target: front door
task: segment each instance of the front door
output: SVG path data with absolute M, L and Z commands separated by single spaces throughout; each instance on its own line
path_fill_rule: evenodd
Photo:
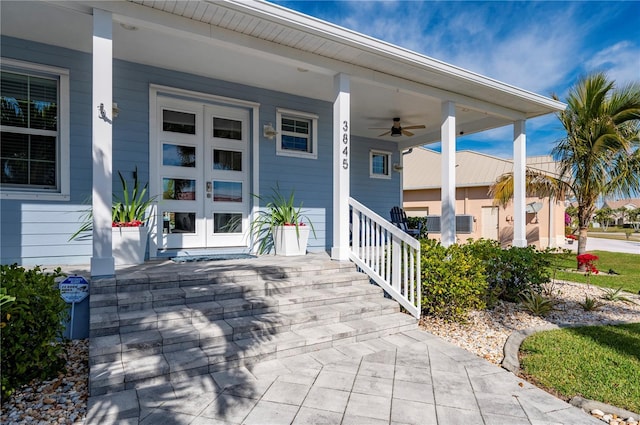
M 498 219 L 499 215 L 499 211 L 498 207 L 482 207 L 482 238 L 487 239 L 498 240 L 498 226 L 499 224 Z
M 158 249 L 212 248 L 229 247 L 248 247 L 247 231 L 249 226 L 250 197 L 249 186 L 249 138 L 248 134 L 249 112 L 244 109 L 159 97 L 157 114 L 158 130 L 158 186 L 163 189 L 158 204 L 158 228 L 156 233 Z

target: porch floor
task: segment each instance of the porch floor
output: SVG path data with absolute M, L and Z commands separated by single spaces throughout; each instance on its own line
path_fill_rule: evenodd
M 268 356 L 247 363 L 206 370 L 193 376 L 186 374 L 168 374 L 165 381 L 142 381 L 133 388 L 129 387 L 90 397 L 87 424 L 383 424 L 599 424 L 598 420 L 486 361 L 429 333 L 404 325 L 396 332 L 359 338 L 347 338 L 321 343 L 314 349 L 284 357 Z M 297 257 L 263 256 L 255 259 L 183 263 L 156 261 L 117 270 L 117 278 L 139 283 L 148 278 L 166 281 L 176 276 L 215 276 L 222 270 L 240 275 L 251 270 L 270 271 L 304 269 L 315 263 L 322 268 L 328 264 L 328 256 L 323 253 Z M 182 362 L 189 363 L 189 348 L 164 354 L 178 358 L 184 355 Z M 308 338 L 314 338 L 314 328 L 295 331 Z M 85 274 L 86 270 L 70 267 L 64 271 Z M 348 263 L 332 266 L 348 270 L 352 265 Z M 236 319 L 225 319 L 231 324 Z

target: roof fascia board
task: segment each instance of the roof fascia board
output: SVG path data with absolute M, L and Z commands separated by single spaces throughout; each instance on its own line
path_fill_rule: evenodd
M 567 106 L 563 103 L 552 99 L 481 75 L 390 43 L 382 41 L 325 21 L 270 3 L 259 1 L 248 2 L 245 0 L 223 0 L 226 4 L 235 6 L 233 9 L 247 13 L 251 10 L 263 15 L 267 15 L 270 19 L 288 26 L 293 26 L 305 31 L 310 32 L 343 44 L 348 45 L 395 60 L 401 60 L 408 64 L 416 65 L 422 68 L 428 67 L 432 70 L 448 76 L 454 76 L 486 87 L 495 89 L 554 110 L 564 110 Z

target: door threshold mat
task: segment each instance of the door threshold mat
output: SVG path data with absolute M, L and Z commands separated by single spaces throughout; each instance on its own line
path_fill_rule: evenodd
M 213 254 L 209 255 L 190 255 L 192 256 L 183 255 L 171 258 L 172 261 L 178 263 L 209 261 L 231 260 L 242 259 L 248 259 L 257 258 L 256 256 L 248 254 Z

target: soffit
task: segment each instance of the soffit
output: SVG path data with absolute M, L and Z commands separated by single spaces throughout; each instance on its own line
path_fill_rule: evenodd
M 159 1 L 136 0 L 125 2 L 22 2 L 2 1 L 2 34 L 87 52 L 91 51 L 92 7 L 111 11 L 114 17 L 113 34 L 114 57 L 125 60 L 326 101 L 333 101 L 333 78 L 338 71 L 351 75 L 351 131 L 353 135 L 375 138 L 386 131 L 370 127 L 389 128 L 393 117 L 401 117 L 403 126 L 422 124 L 427 128 L 415 131 L 415 137 L 392 138 L 388 136 L 381 138 L 398 142 L 400 148 L 428 144 L 440 140 L 441 104 L 443 98 L 456 101 L 456 132 L 467 134 L 511 124 L 513 120 L 552 112 L 563 105 L 546 98 L 506 85 L 398 47 L 269 3 L 238 1 Z M 125 30 L 126 25 L 135 25 L 136 31 Z
M 439 89 L 478 99 L 490 99 L 498 105 L 522 112 L 529 118 L 562 109 L 562 104 L 547 98 L 462 69 L 414 52 L 267 2 L 242 0 L 210 1 L 175 1 L 129 0 L 139 4 L 263 40 L 313 54 Z

